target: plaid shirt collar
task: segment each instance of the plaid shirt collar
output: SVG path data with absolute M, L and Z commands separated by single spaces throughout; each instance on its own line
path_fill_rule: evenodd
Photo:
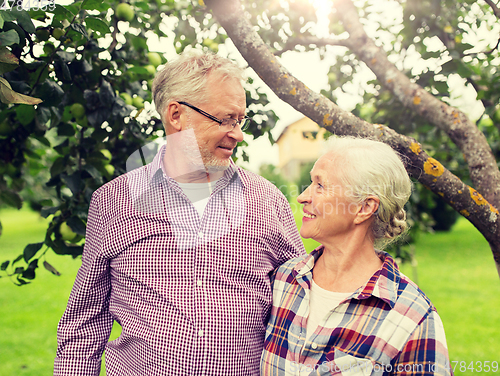
M 365 285 L 357 289 L 348 299 L 354 299 L 361 300 L 366 299 L 373 295 L 383 300 L 393 309 L 396 303 L 399 284 L 401 277 L 398 266 L 392 257 L 387 252 L 378 251 L 378 256 L 383 262 L 382 268 L 375 272 Z M 305 289 L 309 290 L 312 278 L 312 270 L 315 263 L 323 253 L 324 249 L 324 245 L 321 245 L 297 263 L 293 270 L 293 274 L 299 284 Z
M 167 173 L 163 164 L 163 160 L 166 149 L 166 145 L 163 145 L 158 151 L 153 160 L 151 164 L 151 168 L 149 171 L 149 181 L 153 184 L 160 184 L 166 180 L 167 184 L 172 185 L 178 186 L 177 182 L 171 177 Z M 239 168 L 235 164 L 233 160 L 231 159 L 228 167 L 225 171 L 223 176 L 219 180 L 214 191 L 221 189 L 229 184 L 231 180 L 235 178 L 235 175 L 239 176 L 241 182 L 244 187 L 248 184 L 248 177 L 240 173 Z

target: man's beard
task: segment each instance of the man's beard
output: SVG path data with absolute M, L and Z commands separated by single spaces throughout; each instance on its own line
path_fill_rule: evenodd
M 193 128 L 189 127 L 185 133 L 185 137 L 182 138 L 182 149 L 186 158 L 188 163 L 193 166 L 198 170 L 204 169 L 209 173 L 221 172 L 227 169 L 230 163 L 229 160 L 222 160 L 213 155 L 205 144 L 200 146 Z

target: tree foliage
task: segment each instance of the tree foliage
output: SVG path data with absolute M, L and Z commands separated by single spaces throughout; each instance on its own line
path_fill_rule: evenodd
M 186 1 L 144 1 L 138 0 L 122 3 L 116 0 L 82 0 L 63 6 L 47 0 L 42 9 L 36 9 L 26 2 L 24 8 L 10 2 L 11 8 L 0 11 L 0 140 L 0 204 L 21 208 L 24 200 L 51 220 L 44 238 L 39 243 L 27 245 L 20 257 L 1 263 L 1 269 L 19 285 L 35 278 L 36 269 L 42 265 L 53 274 L 60 274 L 55 267 L 47 263 L 44 256 L 48 251 L 76 257 L 82 253 L 89 204 L 92 193 L 100 186 L 115 177 L 126 172 L 126 161 L 131 154 L 155 138 L 163 136 L 163 127 L 151 105 L 151 84 L 158 65 L 166 62 L 164 54 L 153 51 L 147 41 L 153 34 L 160 38 L 160 44 L 169 42 L 172 49 L 180 51 L 186 48 L 216 49 L 222 37 L 208 38 L 219 26 L 196 4 Z M 252 85 L 248 91 L 247 101 L 250 116 L 258 113 L 248 131 L 257 137 L 270 130 L 276 121 L 274 112 L 261 109 L 268 103 L 265 95 Z M 206 30 L 194 29 L 192 20 L 198 20 Z
M 485 31 L 498 30 L 499 10 L 492 1 L 410 0 L 388 0 L 384 3 L 396 10 L 396 18 L 374 0 L 340 0 L 330 3 L 326 32 L 320 33 L 321 15 L 308 0 L 271 1 L 207 0 L 129 0 L 126 7 L 117 0 L 81 0 L 69 5 L 56 5 L 43 10 L 14 9 L 0 12 L 0 161 L 0 199 L 4 205 L 20 207 L 24 199 L 51 220 L 45 239 L 27 246 L 18 259 L 2 263 L 0 268 L 22 285 L 35 276 L 36 267 L 43 265 L 57 275 L 56 269 L 42 260 L 48 250 L 77 257 L 81 251 L 90 196 L 96 188 L 125 171 L 127 157 L 147 142 L 163 135 L 161 124 L 151 107 L 151 80 L 157 57 L 150 41 L 154 37 L 164 50 L 179 52 L 189 47 L 217 51 L 229 37 L 248 64 L 279 97 L 334 134 L 350 134 L 376 138 L 390 145 L 407 159 L 409 173 L 421 184 L 414 195 L 422 202 L 433 192 L 474 224 L 489 242 L 496 262 L 500 264 L 500 173 L 498 169 L 500 114 L 499 107 L 498 42 L 484 41 Z M 328 90 L 315 94 L 280 64 L 280 56 L 289 52 L 317 51 L 320 58 L 331 61 Z M 249 132 L 256 137 L 268 133 L 276 120 L 274 113 L 268 109 L 266 97 L 251 80 L 246 90 L 249 113 L 254 119 Z M 457 79 L 463 80 L 485 107 L 477 121 L 453 105 L 456 95 L 449 83 Z M 353 91 L 363 99 L 351 112 L 341 108 L 336 103 Z M 360 85 L 357 76 L 367 70 L 371 78 Z M 160 63 L 166 63 L 165 55 L 160 53 Z M 313 64 L 303 69 L 315 69 Z

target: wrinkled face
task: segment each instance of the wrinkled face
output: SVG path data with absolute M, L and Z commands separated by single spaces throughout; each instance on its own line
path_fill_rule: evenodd
M 300 233 L 303 238 L 311 238 L 321 243 L 330 242 L 347 234 L 354 228 L 354 219 L 361 205 L 354 202 L 350 196 L 350 190 L 342 185 L 340 180 L 336 174 L 335 162 L 332 162 L 331 156 L 326 155 L 317 160 L 311 172 L 311 184 L 297 199 L 299 203 L 303 204 L 303 210 L 304 214 Z
M 193 110 L 190 110 L 188 124 L 188 128 L 193 128 L 200 152 L 203 163 L 207 169 L 225 169 L 229 164 L 233 151 L 237 144 L 243 140 L 243 133 L 238 125 L 232 130 L 228 132 L 221 130 L 218 123 Z M 218 75 L 212 76 L 208 78 L 207 85 L 209 92 L 209 98 L 207 103 L 201 104 L 191 103 L 195 106 L 221 120 L 227 118 L 241 119 L 245 116 L 246 108 L 246 99 L 245 92 L 239 80 L 229 79 L 222 81 Z

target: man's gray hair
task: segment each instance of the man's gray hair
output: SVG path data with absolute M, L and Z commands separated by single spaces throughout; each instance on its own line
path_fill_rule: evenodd
M 173 101 L 185 101 L 197 105 L 203 104 L 208 102 L 210 89 L 206 84 L 211 73 L 215 73 L 220 76 L 220 81 L 228 79 L 245 80 L 244 74 L 244 70 L 230 60 L 212 53 L 204 53 L 194 50 L 181 53 L 175 60 L 169 61 L 161 71 L 157 72 L 153 82 L 152 90 L 154 102 L 157 110 L 163 121 L 163 113 L 169 103 Z

